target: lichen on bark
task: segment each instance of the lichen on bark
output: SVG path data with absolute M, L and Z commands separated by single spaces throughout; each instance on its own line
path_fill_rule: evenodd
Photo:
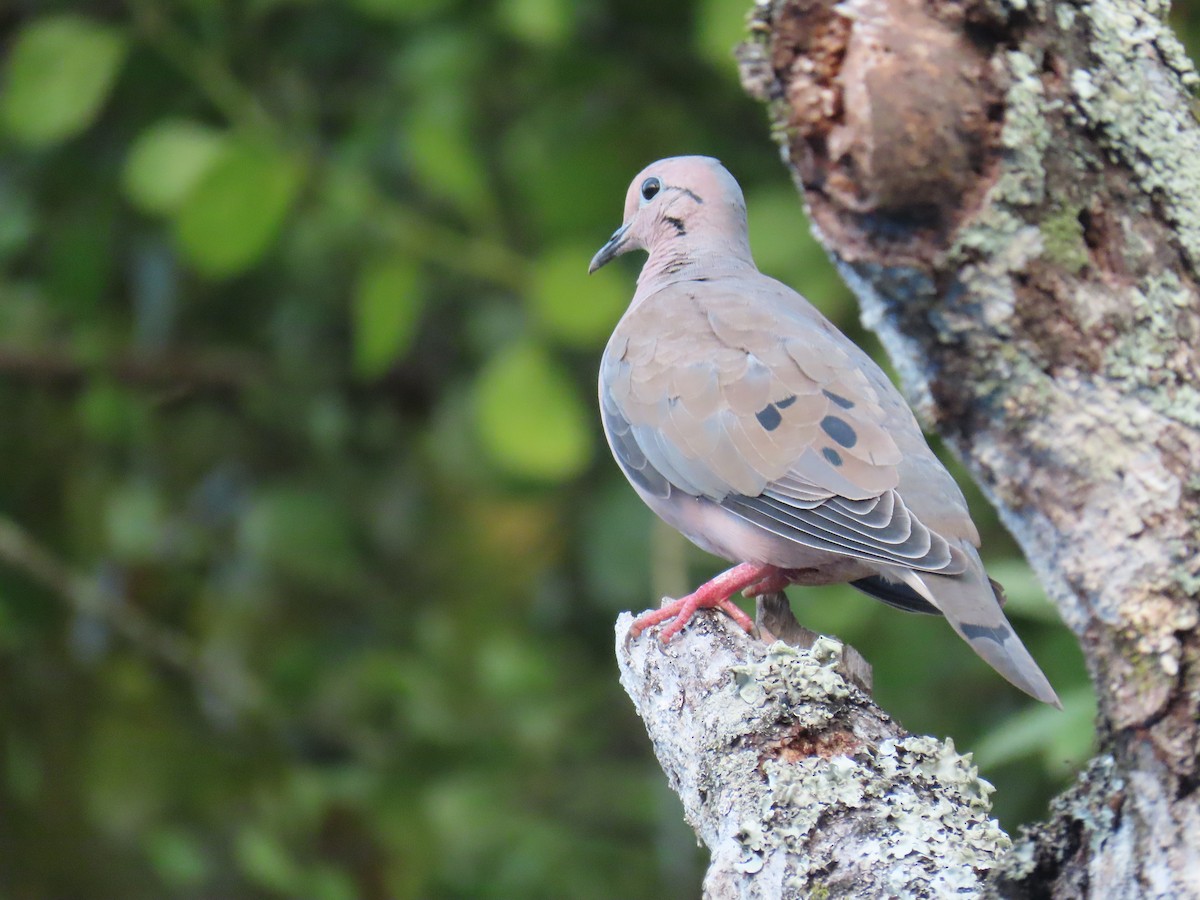
M 878 332 L 918 409 L 966 462 L 1020 543 L 1085 652 L 1098 696 L 1103 755 L 1016 856 L 1037 861 L 1022 881 L 1010 872 L 1009 890 L 1104 890 L 1103 896 L 1141 896 L 1137 886 L 1153 883 L 1172 896 L 1200 889 L 1183 860 L 1197 856 L 1197 707 L 1200 696 L 1200 494 L 1194 466 L 1200 458 L 1200 136 L 1191 95 L 1200 80 L 1163 19 L 1167 5 L 1119 0 L 1060 2 L 1001 0 L 776 0 L 757 5 L 749 42 L 740 53 L 746 90 L 765 100 L 818 235 L 862 303 L 864 322 Z M 935 194 L 936 204 L 862 203 L 862 196 L 900 197 L 869 171 L 857 185 L 857 156 L 838 152 L 842 146 L 913 149 L 930 155 L 914 167 L 924 173 L 941 171 L 956 190 Z M 966 135 L 966 151 L 943 153 L 938 141 L 911 141 L 920 117 L 871 118 L 845 112 L 851 97 L 864 97 L 873 109 L 896 97 L 929 95 L 932 83 L 971 88 L 974 98 L 936 108 L 943 127 Z M 812 69 L 820 69 L 827 119 L 798 115 L 794 98 L 812 93 Z M 805 22 L 844 43 L 806 61 Z M 962 52 L 924 55 L 921 33 Z M 829 64 L 872 57 L 891 79 L 874 78 L 870 67 Z M 827 137 L 848 127 L 859 132 L 835 145 Z M 897 37 L 880 45 L 881 29 Z M 1112 818 L 1091 814 L 1112 806 Z
M 1166 4 L 1152 0 L 763 0 L 755 6 L 739 64 L 746 91 L 763 100 L 818 237 L 861 302 L 864 322 L 879 334 L 920 414 L 963 459 L 1012 531 L 1084 650 L 1098 698 L 1101 753 L 1012 851 L 986 815 L 986 788 L 952 746 L 907 736 L 818 658 L 833 651 L 822 641 L 802 652 L 746 643 L 746 636 L 726 634 L 713 656 L 711 624 L 686 633 L 672 650 L 619 648 L 623 675 L 691 822 L 715 856 L 706 887 L 711 896 L 926 896 L 985 891 L 997 896 L 1200 896 L 1200 766 L 1200 476 L 1200 135 L 1192 95 L 1200 80 L 1165 23 Z M 886 835 L 861 825 L 868 807 L 892 828 Z M 921 842 L 944 827 L 956 836 L 948 848 Z M 949 819 L 927 815 L 942 802 L 958 804 Z M 948 776 L 923 785 L 922 771 Z
M 649 636 L 627 640 L 631 616 L 622 616 L 617 623 L 617 650 L 622 682 L 644 722 L 660 762 L 683 803 L 687 819 L 713 855 L 704 885 L 707 898 L 798 898 L 814 896 L 899 897 L 980 896 L 983 875 L 1001 861 L 1012 843 L 990 815 L 991 785 L 981 779 L 969 756 L 959 754 L 951 741 L 907 734 L 843 675 L 843 644 L 820 637 L 806 650 L 778 641 L 768 644 L 743 633 L 718 614 L 704 614 L 666 646 Z

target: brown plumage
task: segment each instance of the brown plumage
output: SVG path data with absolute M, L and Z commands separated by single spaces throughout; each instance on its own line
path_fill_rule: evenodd
M 728 598 L 743 587 L 753 592 L 786 582 L 808 584 L 847 582 L 899 608 L 943 614 L 974 650 L 1014 684 L 1038 699 L 1058 705 L 1054 692 L 1006 620 L 976 550 L 980 540 L 960 490 L 927 445 L 914 416 L 883 372 L 799 294 L 756 270 L 748 243 L 744 200 L 735 179 L 714 159 L 681 156 L 654 163 L 634 178 L 627 195 L 624 223 L 591 262 L 591 271 L 630 249 L 649 251 L 635 295 L 606 348 L 600 367 L 600 401 L 604 428 L 615 457 L 641 497 L 660 516 L 704 549 L 741 564 L 673 605 L 639 618 L 632 633 L 674 617 L 662 636 L 669 639 L 699 606 L 717 606 L 749 624 Z

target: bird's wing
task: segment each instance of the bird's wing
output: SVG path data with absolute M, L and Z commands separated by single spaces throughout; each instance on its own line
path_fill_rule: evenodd
M 734 284 L 679 282 L 638 299 L 615 331 L 601 365 L 601 407 L 612 450 L 629 477 L 651 495 L 666 497 L 672 490 L 707 498 L 741 518 L 783 538 L 805 546 L 890 565 L 948 574 L 963 572 L 962 553 L 919 521 L 897 492 L 903 455 L 889 428 L 895 418 L 884 411 L 900 398 L 884 397 L 863 371 L 861 354 L 799 295 L 756 273 Z M 917 428 L 910 416 L 897 427 Z

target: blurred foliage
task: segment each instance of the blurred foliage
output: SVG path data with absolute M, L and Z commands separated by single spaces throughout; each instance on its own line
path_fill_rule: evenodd
M 754 244 L 763 269 L 801 288 L 860 339 L 853 303 L 811 238 L 757 106 L 741 95 L 728 51 L 738 39 L 746 0 L 247 0 L 16 1 L 0 8 L 0 465 L 0 894 L 11 897 L 696 897 L 703 860 L 617 682 L 612 653 L 614 612 L 651 606 L 652 588 L 698 581 L 718 566 L 654 523 L 607 456 L 593 403 L 597 355 L 633 288 L 634 260 L 586 277 L 588 258 L 617 225 L 627 180 L 652 158 L 695 151 L 721 156 L 747 187 Z M 1089 751 L 1091 702 L 1076 648 L 977 495 L 991 566 L 1007 584 L 1018 625 L 1068 703 L 1068 715 L 1031 708 L 936 620 L 900 614 L 841 588 L 794 592 L 800 620 L 849 638 L 875 662 L 879 699 L 909 726 L 977 746 L 1008 826 L 1035 816 Z

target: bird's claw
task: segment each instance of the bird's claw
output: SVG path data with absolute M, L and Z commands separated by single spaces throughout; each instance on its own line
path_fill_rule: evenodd
M 661 623 L 671 620 L 659 633 L 658 638 L 664 645 L 683 629 L 698 610 L 704 608 L 719 609 L 731 618 L 744 630 L 749 633 L 754 634 L 754 623 L 729 597 L 707 600 L 694 594 L 678 599 L 664 598 L 664 605 L 657 610 L 647 612 L 634 621 L 626 635 L 625 642 L 626 646 L 648 629 Z

